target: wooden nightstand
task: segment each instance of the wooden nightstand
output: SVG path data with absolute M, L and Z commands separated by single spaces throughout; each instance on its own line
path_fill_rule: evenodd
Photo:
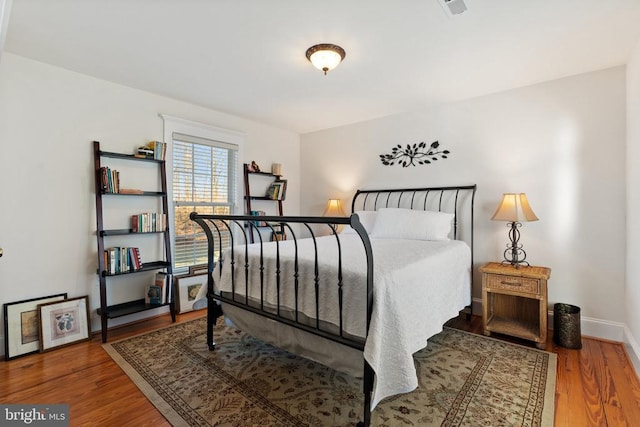
M 547 281 L 550 277 L 551 269 L 546 267 L 526 266 L 515 267 L 511 265 L 491 262 L 479 268 L 482 276 L 483 320 L 484 335 L 489 335 L 493 332 L 500 333 L 533 341 L 538 348 L 545 349 L 547 334 Z

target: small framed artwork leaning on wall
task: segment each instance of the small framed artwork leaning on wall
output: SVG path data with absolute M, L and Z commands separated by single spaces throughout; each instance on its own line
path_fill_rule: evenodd
M 72 344 L 90 339 L 89 310 L 88 312 L 88 296 L 84 296 L 61 301 L 37 305 L 40 323 L 40 351 L 42 352 L 51 350 L 55 348 Z
M 193 310 L 193 305 L 200 291 L 204 290 L 207 286 L 207 274 L 195 274 L 197 275 L 181 276 L 176 277 L 175 282 L 175 287 L 176 305 L 178 313 L 185 313 Z
M 5 360 L 8 360 L 34 353 L 39 351 L 39 330 L 40 324 L 38 318 L 38 313 L 37 309 L 39 304 L 60 301 L 67 299 L 67 292 L 49 296 L 25 300 L 4 304 L 4 316 Z

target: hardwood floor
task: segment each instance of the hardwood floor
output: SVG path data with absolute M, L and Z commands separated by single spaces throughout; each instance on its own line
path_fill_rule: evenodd
M 5 362 L 0 362 L 0 403 L 39 404 L 69 403 L 71 426 L 165 426 L 170 424 L 163 417 L 102 349 L 100 338 L 97 334 L 92 340 L 42 354 L 35 354 Z M 631 426 L 640 424 L 640 384 L 622 344 L 584 338 L 582 350 L 570 350 L 554 345 L 550 333 L 545 350 L 558 354 L 555 426 Z M 170 325 L 170 317 L 166 315 L 143 322 L 112 330 L 108 339 L 112 341 Z M 470 322 L 460 318 L 450 322 L 450 326 L 476 333 L 482 333 L 481 318 L 474 316 Z M 201 311 L 178 315 L 178 322 L 190 320 L 205 314 Z M 534 347 L 528 343 L 502 337 L 507 340 Z

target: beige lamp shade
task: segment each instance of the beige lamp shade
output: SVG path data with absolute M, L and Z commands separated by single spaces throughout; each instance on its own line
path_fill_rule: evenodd
M 520 222 L 531 221 L 537 221 L 538 219 L 530 206 L 525 193 L 505 193 L 496 211 L 491 219 L 498 221 Z
M 342 217 L 346 216 L 342 207 L 341 201 L 338 199 L 329 199 L 325 210 L 322 216 L 331 217 Z

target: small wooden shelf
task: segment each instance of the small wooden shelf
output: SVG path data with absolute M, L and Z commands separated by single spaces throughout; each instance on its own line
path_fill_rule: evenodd
M 494 316 L 488 320 L 484 330 L 492 331 L 537 342 L 540 342 L 540 337 L 539 324 L 537 323 L 519 319 L 500 317 Z

